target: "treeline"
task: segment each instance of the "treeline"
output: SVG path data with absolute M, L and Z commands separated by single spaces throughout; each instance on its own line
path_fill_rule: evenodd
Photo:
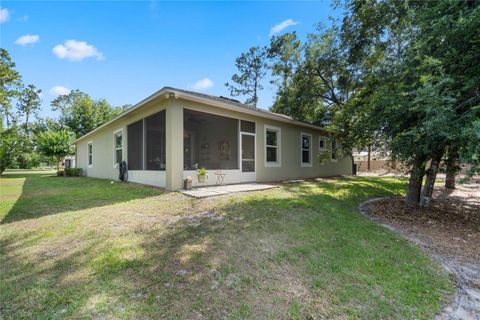
M 118 107 L 113 107 L 104 99 L 94 100 L 87 94 L 78 90 L 73 90 L 68 94 L 59 96 L 51 102 L 52 110 L 59 113 L 58 119 L 38 116 L 41 106 L 41 91 L 32 84 L 24 85 L 22 78 L 8 52 L 0 47 L 0 112 L 1 116 L 0 127 L 0 174 L 7 168 L 17 168 L 26 169 L 52 163 L 58 165 L 64 157 L 73 153 L 72 144 L 74 140 L 108 121 L 119 114 L 128 106 Z
M 440 162 L 447 165 L 447 187 L 453 187 L 459 162 L 471 164 L 470 176 L 480 171 L 480 1 L 405 1 L 401 0 L 371 1 L 348 0 L 337 4 L 344 12 L 342 19 L 332 21 L 329 27 L 319 25 L 302 43 L 294 32 L 272 37 L 269 46 L 252 48 L 235 60 L 238 71 L 226 85 L 233 95 L 247 96 L 246 103 L 255 105 L 266 76 L 270 71 L 277 88 L 275 101 L 271 110 L 289 115 L 297 119 L 328 127 L 336 131 L 340 136 L 344 153 L 349 154 L 353 148 L 363 149 L 369 146 L 388 155 L 392 161 L 399 161 L 411 168 L 406 202 L 411 205 L 429 206 Z

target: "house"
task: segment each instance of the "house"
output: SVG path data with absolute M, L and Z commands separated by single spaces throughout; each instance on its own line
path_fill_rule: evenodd
M 74 168 L 75 166 L 75 157 L 73 156 L 66 156 L 63 162 L 63 166 L 66 168 Z
M 338 144 L 333 134 L 320 127 L 295 120 L 287 116 L 252 107 L 231 99 L 192 92 L 169 87 L 164 87 L 107 123 L 81 137 L 75 141 L 77 167 L 82 168 L 87 176 L 114 180 L 118 180 L 118 164 L 125 160 L 128 166 L 128 181 L 162 187 L 172 190 L 182 189 L 184 179 L 190 176 L 193 180 L 193 186 L 206 185 L 215 185 L 219 180 L 219 173 L 224 175 L 224 183 L 229 184 L 249 182 L 263 182 L 351 174 L 352 164 L 350 157 L 339 158 L 337 154 Z M 199 184 L 196 170 L 204 166 L 209 172 L 205 183 Z M 321 154 L 326 161 L 318 161 Z

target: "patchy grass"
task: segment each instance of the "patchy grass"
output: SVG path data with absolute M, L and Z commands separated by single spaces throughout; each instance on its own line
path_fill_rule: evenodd
M 271 190 L 198 200 L 153 188 L 86 178 L 67 178 L 41 174 L 14 174 L 1 177 L 0 232 L 1 255 L 0 266 L 0 312 L 3 319 L 40 318 L 180 318 L 200 319 L 204 318 L 259 319 L 352 318 L 429 319 L 439 310 L 441 303 L 453 290 L 453 285 L 446 273 L 412 245 L 355 213 L 357 204 L 368 197 L 401 194 L 406 186 L 404 182 L 394 178 L 362 177 L 323 180 L 283 185 Z

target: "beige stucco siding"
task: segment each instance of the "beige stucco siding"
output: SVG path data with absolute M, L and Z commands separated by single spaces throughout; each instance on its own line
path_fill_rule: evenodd
M 256 180 L 260 182 L 263 181 L 278 181 L 292 179 L 339 175 L 344 174 L 351 174 L 351 161 L 350 157 L 339 159 L 335 162 L 328 160 L 320 164 L 318 157 L 320 152 L 318 146 L 318 140 L 320 136 L 328 137 L 328 133 L 320 130 L 315 130 L 266 119 L 254 116 L 197 103 L 184 100 L 176 100 L 177 107 L 215 114 L 237 119 L 251 121 L 256 123 Z M 281 167 L 265 167 L 265 125 L 277 127 L 281 129 L 281 145 L 280 149 L 281 159 Z M 301 167 L 301 133 L 307 133 L 312 135 L 312 167 Z
M 121 129 L 123 133 L 123 143 L 122 158 L 128 162 L 128 147 L 127 126 L 132 123 L 160 111 L 165 110 L 168 105 L 168 100 L 164 100 L 159 102 L 149 104 L 140 110 L 136 110 L 123 118 L 116 121 L 110 125 L 78 142 L 76 148 L 77 167 L 82 168 L 87 176 L 114 180 L 118 180 L 118 169 L 114 165 L 114 133 Z M 164 187 L 165 187 L 165 171 L 142 171 L 129 171 L 129 181 Z M 93 145 L 93 162 L 91 166 L 88 166 L 88 161 L 87 146 L 90 141 Z
M 118 130 L 123 130 L 123 157 L 128 163 L 127 154 L 128 143 L 127 138 L 127 125 L 160 111 L 166 109 L 166 171 L 129 171 L 129 181 L 167 187 L 172 190 L 181 188 L 185 174 L 191 175 L 196 172 L 183 172 L 183 112 L 184 108 L 242 120 L 256 122 L 256 157 L 255 166 L 256 174 L 253 179 L 260 182 L 331 176 L 351 173 L 351 161 L 349 157 L 333 162 L 329 159 L 322 163 L 318 160 L 319 152 L 319 136 L 328 137 L 328 132 L 312 129 L 223 108 L 172 97 L 168 99 L 156 100 L 137 109 L 109 125 L 77 142 L 77 167 L 83 168 L 87 176 L 118 180 L 118 169 L 114 167 L 113 161 L 114 139 L 113 134 Z M 269 167 L 265 165 L 265 126 L 279 127 L 281 134 L 281 142 L 280 149 L 281 165 L 277 167 Z M 301 165 L 301 133 L 311 134 L 312 138 L 311 142 L 312 164 L 306 167 Z M 226 180 L 230 183 L 250 181 L 252 176 L 243 175 L 239 170 L 230 173 Z M 93 164 L 90 168 L 87 164 L 87 145 L 90 140 L 93 144 Z M 331 145 L 328 140 L 327 146 Z

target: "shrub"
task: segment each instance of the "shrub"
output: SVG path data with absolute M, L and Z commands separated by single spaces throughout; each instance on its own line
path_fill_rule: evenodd
M 83 169 L 81 168 L 66 168 L 65 171 L 67 175 L 67 176 L 71 176 L 78 177 L 83 175 Z
M 208 172 L 206 168 L 204 167 L 202 167 L 197 170 L 197 174 L 200 176 L 204 176 L 207 175 Z
M 64 176 L 64 171 L 62 170 L 58 170 L 57 172 L 57 176 Z

